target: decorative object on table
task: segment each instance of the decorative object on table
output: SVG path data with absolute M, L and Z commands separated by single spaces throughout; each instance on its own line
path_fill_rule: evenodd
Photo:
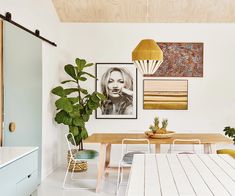
M 158 80 L 150 79 L 148 80 L 144 80 L 143 89 L 144 87 L 144 99 L 143 97 L 144 103 L 144 109 L 149 109 L 180 110 L 187 110 L 188 108 L 188 81 L 186 80 Z
M 230 128 L 232 127 L 228 126 L 226 127 L 225 127 L 223 131 L 226 133 L 224 134 L 233 139 L 235 145 L 235 128 Z
M 145 133 L 148 137 L 153 138 L 169 138 L 175 133 L 172 131 L 167 131 L 168 119 L 163 119 L 162 122 L 162 126 L 160 129 L 159 124 L 159 117 L 156 116 L 154 119 L 154 124 L 149 126 L 150 131 L 146 131 Z
M 87 76 L 93 78 L 97 78 L 90 73 L 83 71 L 88 67 L 93 66 L 93 63 L 88 63 L 83 59 L 76 58 L 75 61 L 76 65 L 74 66 L 70 64 L 65 65 L 64 68 L 65 72 L 72 78 L 61 82 L 61 84 L 69 84 L 72 86 L 65 88 L 62 86 L 58 86 L 54 88 L 51 92 L 60 97 L 56 100 L 55 105 L 57 109 L 55 120 L 58 124 L 68 125 L 70 134 L 71 132 L 75 139 L 76 145 L 79 146 L 79 151 L 83 151 L 83 140 L 87 138 L 88 136 L 87 130 L 84 123 L 88 122 L 89 118 L 93 111 L 99 107 L 102 100 L 103 102 L 106 98 L 104 95 L 96 91 L 90 94 L 87 90 L 81 87 L 81 82 L 87 81 Z M 81 162 L 82 166 L 85 163 Z M 84 166 L 85 170 L 87 166 Z
M 203 77 L 203 43 L 188 43 L 166 42 L 158 42 L 158 46 L 160 47 L 163 52 L 163 55 L 164 61 L 155 73 L 146 75 L 144 76 L 157 77 Z
M 141 41 L 132 52 L 132 61 L 134 62 L 138 69 L 143 75 L 146 74 L 150 75 L 155 73 L 163 61 L 163 53 L 161 49 L 154 40 L 150 39 L 143 39 L 145 40 L 141 40 Z
M 96 76 L 98 79 L 96 82 L 96 89 L 104 94 L 108 98 L 101 102 L 101 107 L 96 110 L 96 119 L 137 119 L 137 70 L 133 63 L 96 63 Z

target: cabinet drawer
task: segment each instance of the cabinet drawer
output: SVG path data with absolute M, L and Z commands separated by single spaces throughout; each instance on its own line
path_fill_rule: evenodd
M 31 193 L 35 190 L 38 183 L 38 172 L 37 174 L 38 168 L 38 151 L 35 151 L 21 158 L 16 160 L 0 169 L 0 196 L 18 196 L 18 191 L 17 193 L 15 188 L 19 186 L 19 190 L 21 190 L 25 189 L 29 192 Z M 27 184 L 28 188 L 24 188 L 24 184 Z M 29 193 L 27 196 L 30 195 Z
M 17 196 L 28 196 L 36 190 L 38 182 L 38 171 L 34 171 L 34 172 L 30 174 L 26 177 L 16 184 L 16 188 Z
M 16 161 L 15 161 L 14 165 L 14 169 L 12 171 L 16 172 L 15 173 L 15 175 L 16 183 L 20 181 L 24 178 L 28 176 L 30 174 L 37 170 L 38 170 L 38 153 L 39 152 L 35 151 Z
M 0 169 L 0 178 L 3 179 L 10 179 L 10 181 L 16 183 L 18 182 L 33 172 L 38 169 L 38 153 L 39 152 L 35 151 L 11 163 Z

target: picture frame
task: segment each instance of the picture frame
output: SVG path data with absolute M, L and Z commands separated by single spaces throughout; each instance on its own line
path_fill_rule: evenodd
M 143 109 L 146 110 L 188 110 L 188 80 L 183 80 L 151 79 L 147 79 L 143 80 Z
M 164 60 L 160 66 L 154 74 L 146 75 L 144 76 L 151 77 L 203 77 L 204 68 L 203 67 L 204 61 L 203 63 L 204 49 L 204 43 L 200 42 L 158 42 L 157 44 L 161 49 L 163 53 L 163 58 Z
M 95 74 L 97 78 L 96 83 L 96 91 L 104 94 L 107 98 L 107 100 L 103 101 L 100 108 L 96 109 L 96 119 L 137 119 L 137 69 L 133 63 L 95 63 L 95 70 L 96 68 Z

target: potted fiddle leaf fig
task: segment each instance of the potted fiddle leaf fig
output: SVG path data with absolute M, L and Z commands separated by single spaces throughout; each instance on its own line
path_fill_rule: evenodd
M 81 86 L 82 83 L 87 81 L 88 78 L 92 78 L 96 79 L 96 77 L 88 72 L 84 71 L 87 67 L 93 66 L 93 63 L 88 63 L 83 59 L 75 58 L 75 66 L 70 64 L 65 65 L 64 69 L 70 78 L 61 82 L 61 85 L 53 88 L 51 92 L 59 97 L 55 102 L 55 105 L 57 110 L 55 120 L 58 124 L 62 124 L 67 125 L 69 130 L 73 134 L 76 143 L 79 147 L 79 151 L 83 149 L 83 140 L 88 137 L 88 133 L 85 125 L 88 121 L 93 111 L 100 107 L 101 102 L 107 98 L 101 93 L 95 91 L 91 93 L 86 89 Z M 67 87 L 63 87 L 65 83 Z

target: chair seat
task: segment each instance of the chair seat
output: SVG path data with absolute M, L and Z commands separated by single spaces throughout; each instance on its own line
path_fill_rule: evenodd
M 140 151 L 136 151 L 134 152 L 130 152 L 124 155 L 122 161 L 127 164 L 132 164 L 134 154 L 143 154 L 145 153 Z
M 85 150 L 78 151 L 78 152 L 74 154 L 74 158 L 77 159 L 92 159 L 96 158 L 99 154 L 97 151 L 89 149 Z
M 234 159 L 235 157 L 235 150 L 231 149 L 219 149 L 221 150 L 217 150 L 217 154 L 227 154 L 233 157 Z

